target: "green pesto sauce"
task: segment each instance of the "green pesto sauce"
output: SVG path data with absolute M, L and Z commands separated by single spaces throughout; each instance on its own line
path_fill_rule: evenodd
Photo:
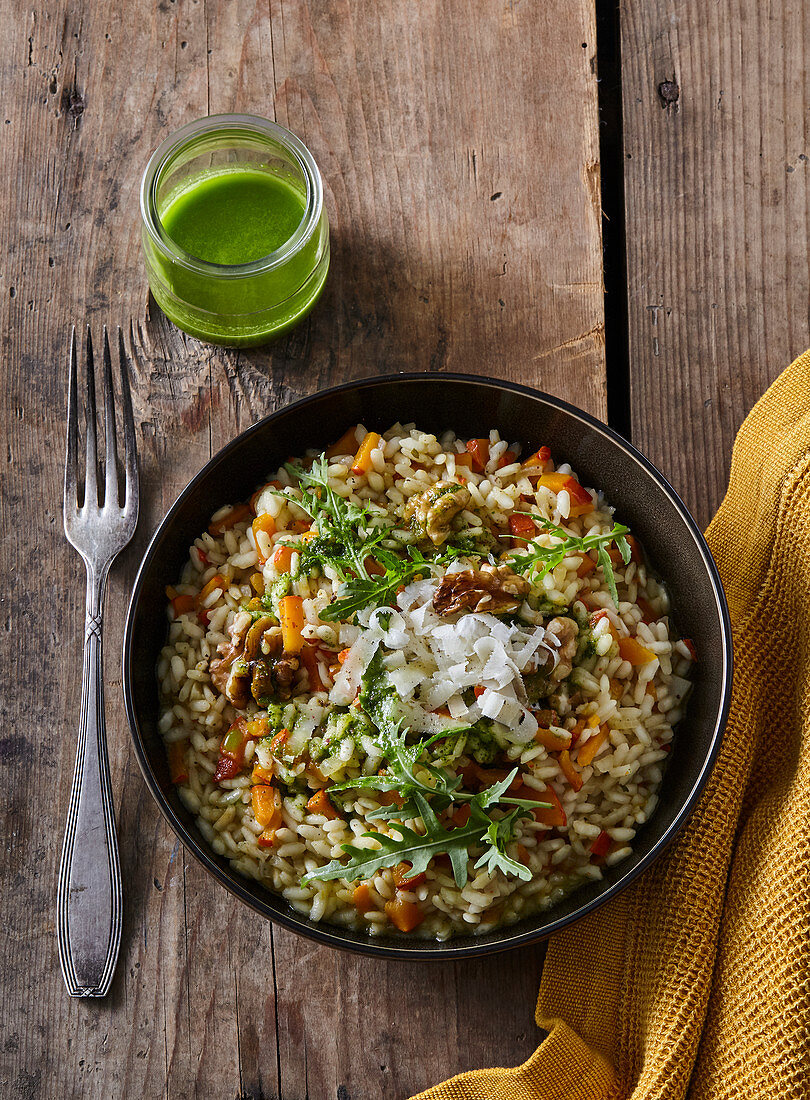
M 293 235 L 304 215 L 304 198 L 280 179 L 262 171 L 242 168 L 205 175 L 191 187 L 179 193 L 160 215 L 166 233 L 186 252 L 206 262 L 228 265 L 244 264 L 264 258 L 287 242 Z

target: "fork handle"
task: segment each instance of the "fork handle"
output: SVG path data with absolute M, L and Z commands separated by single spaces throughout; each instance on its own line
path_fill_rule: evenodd
M 60 868 L 57 896 L 57 925 L 60 961 L 67 990 L 72 997 L 104 997 L 110 988 L 120 946 L 122 915 L 121 877 L 106 742 L 102 653 L 102 622 L 104 595 L 109 565 L 98 571 L 87 562 L 87 592 L 81 702 L 77 754 Z

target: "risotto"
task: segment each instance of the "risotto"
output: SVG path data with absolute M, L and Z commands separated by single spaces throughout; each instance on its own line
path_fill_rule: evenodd
M 571 890 L 629 856 L 634 836 L 655 808 L 663 768 L 689 689 L 694 646 L 674 631 L 666 589 L 648 567 L 643 549 L 596 488 L 587 487 L 544 446 L 528 457 L 493 430 L 487 439 L 460 440 L 450 431 L 438 436 L 397 424 L 382 436 L 357 424 L 324 452 L 289 461 L 246 502 L 221 508 L 191 547 L 181 578 L 167 590 L 170 627 L 158 666 L 161 718 L 172 781 L 212 848 L 309 918 L 368 931 L 445 939 L 456 934 L 481 934 L 552 906 Z

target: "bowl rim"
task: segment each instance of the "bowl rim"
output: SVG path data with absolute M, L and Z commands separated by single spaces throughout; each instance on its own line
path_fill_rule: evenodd
M 733 678 L 733 647 L 730 615 L 719 572 L 701 529 L 676 491 L 655 465 L 630 442 L 596 417 L 562 399 L 532 387 L 486 375 L 452 372 L 400 372 L 371 376 L 324 388 L 280 407 L 243 430 L 211 456 L 177 496 L 149 540 L 139 566 L 128 605 L 122 651 L 122 682 L 127 722 L 140 771 L 163 816 L 181 843 L 224 888 L 263 917 L 320 944 L 364 955 L 399 960 L 442 961 L 491 955 L 540 942 L 583 918 L 622 892 L 657 860 L 688 821 L 708 781 L 718 755 L 730 707 Z M 312 922 L 302 915 L 276 910 L 253 895 L 237 871 L 227 871 L 220 867 L 206 848 L 190 834 L 165 796 L 150 765 L 141 731 L 132 688 L 131 664 L 134 627 L 144 578 L 160 539 L 189 494 L 207 477 L 212 466 L 221 461 L 248 437 L 267 428 L 274 420 L 329 396 L 379 385 L 416 382 L 431 385 L 452 382 L 503 390 L 540 401 L 571 416 L 624 451 L 654 482 L 675 508 L 693 540 L 710 580 L 721 632 L 721 696 L 708 751 L 692 787 L 670 825 L 653 844 L 649 852 L 599 894 L 566 915 L 548 921 L 543 927 L 519 931 L 521 921 L 502 927 L 503 937 L 483 943 L 472 936 L 444 941 L 428 948 L 419 940 L 397 944 L 392 938 L 379 941 L 372 937 L 348 939 L 340 926 Z M 489 935 L 498 936 L 499 928 Z

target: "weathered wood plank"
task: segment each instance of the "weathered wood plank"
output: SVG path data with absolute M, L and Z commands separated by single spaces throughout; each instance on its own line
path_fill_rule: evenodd
M 724 493 L 733 438 L 747 411 L 773 378 L 810 342 L 807 301 L 808 267 L 807 232 L 810 215 L 806 134 L 808 15 L 802 6 L 784 2 L 762 6 L 751 0 L 708 6 L 696 0 L 681 2 L 629 0 L 622 4 L 622 51 L 632 418 L 634 440 L 669 474 L 703 524 L 708 521 Z
M 13 960 L 0 989 L 5 1048 L 0 1053 L 0 1093 L 29 1098 L 110 1096 L 399 1098 L 467 1066 L 517 1063 L 535 1046 L 532 1009 L 542 949 L 461 966 L 385 964 L 331 953 L 272 927 L 238 905 L 187 858 L 161 820 L 138 775 L 121 712 L 118 650 L 127 591 L 148 536 L 178 490 L 216 449 L 258 416 L 321 385 L 379 372 L 407 369 L 485 371 L 543 386 L 599 413 L 605 412 L 593 13 L 590 0 L 542 5 L 365 3 L 136 1 L 119 7 L 94 1 L 80 10 L 63 2 L 33 9 L 9 2 L 0 53 L 3 84 L 2 277 L 3 416 L 7 425 L 2 507 L 3 648 L 27 674 L 3 699 L 0 750 L 8 779 L 4 814 L 5 954 Z M 333 229 L 333 268 L 322 304 L 307 324 L 270 352 L 224 353 L 183 337 L 149 305 L 139 254 L 137 184 L 148 154 L 168 130 L 202 114 L 233 109 L 266 114 L 300 132 L 322 166 Z M 122 957 L 111 997 L 99 1004 L 68 1002 L 57 966 L 53 914 L 56 869 L 73 762 L 82 602 L 80 564 L 61 536 L 60 493 L 65 393 L 64 358 L 69 323 L 122 324 L 132 353 L 143 487 L 141 526 L 111 580 L 106 624 L 108 723 L 126 899 Z

